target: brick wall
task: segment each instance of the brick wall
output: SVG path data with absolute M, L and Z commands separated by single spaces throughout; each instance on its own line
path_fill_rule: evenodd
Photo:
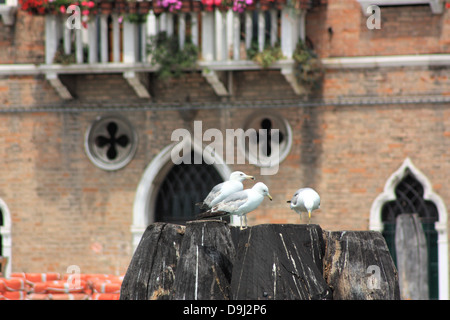
M 366 26 L 367 17 L 363 14 L 360 4 L 356 1 L 329 0 L 327 6 L 321 6 L 308 13 L 306 25 L 307 35 L 312 41 L 316 49 L 322 57 L 357 56 L 389 55 L 410 54 L 439 53 L 449 52 L 450 38 L 450 13 L 447 8 L 442 15 L 433 15 L 429 5 L 402 6 L 389 6 L 381 7 L 381 29 L 369 30 Z M 332 35 L 327 31 L 332 28 Z
M 323 95 L 328 98 L 351 97 L 362 97 L 366 96 L 371 97 L 389 97 L 437 95 L 442 95 L 447 96 L 449 93 L 449 69 L 441 67 L 424 67 L 394 68 L 375 68 L 360 70 L 328 70 L 323 83 Z
M 18 63 L 22 64 L 27 63 L 43 63 L 45 55 L 45 18 L 41 16 L 31 16 L 20 10 L 16 13 L 16 23 L 12 26 L 6 26 L 0 21 L 0 64 Z

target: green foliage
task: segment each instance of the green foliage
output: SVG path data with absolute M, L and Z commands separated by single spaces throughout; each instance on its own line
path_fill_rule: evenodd
M 198 48 L 187 38 L 183 48 L 181 49 L 179 45 L 179 41 L 177 36 L 168 37 L 165 31 L 158 34 L 158 35 L 151 37 L 148 47 L 148 53 L 151 54 L 151 61 L 153 65 L 159 65 L 158 76 L 161 79 L 166 80 L 173 77 L 180 77 L 185 69 L 190 69 L 195 68 L 198 57 Z
M 254 61 L 264 68 L 268 68 L 271 65 L 278 60 L 283 59 L 284 57 L 281 50 L 279 44 L 275 44 L 275 46 L 266 45 L 262 52 L 259 51 L 259 47 L 257 41 L 252 41 L 250 48 L 247 51 L 247 55 L 249 59 Z
M 295 66 L 296 76 L 298 83 L 310 89 L 316 88 L 320 85 L 323 74 L 323 68 L 320 59 L 313 50 L 308 47 L 302 40 L 299 40 L 293 55 L 293 58 L 296 64 Z
M 76 56 L 74 42 L 71 43 L 71 52 L 68 54 L 65 53 L 63 41 L 61 38 L 53 59 L 53 63 L 58 64 L 67 65 L 76 63 Z M 84 45 L 83 48 L 83 58 L 82 56 L 83 61 L 87 61 L 88 59 L 89 50 L 87 45 Z
M 65 53 L 63 43 L 61 40 L 60 42 L 54 56 L 53 63 L 67 65 L 72 64 L 76 62 L 76 58 L 75 53 L 72 49 L 72 52 L 68 54 Z
M 131 23 L 135 23 L 139 24 L 144 23 L 147 21 L 147 15 L 143 14 L 134 13 L 130 13 L 125 16 L 125 19 Z

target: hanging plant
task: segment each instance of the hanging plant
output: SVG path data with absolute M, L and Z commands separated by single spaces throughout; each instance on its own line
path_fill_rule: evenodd
M 186 69 L 191 69 L 195 67 L 198 59 L 198 48 L 187 38 L 183 48 L 180 48 L 178 38 L 177 36 L 168 37 L 166 32 L 161 32 L 155 36 L 151 37 L 147 52 L 151 55 L 151 64 L 160 66 L 157 74 L 160 79 L 165 80 L 174 77 L 180 77 Z
M 318 88 L 320 85 L 322 77 L 324 72 L 322 64 L 320 59 L 314 51 L 310 48 L 300 39 L 293 54 L 293 58 L 295 62 L 295 66 L 296 76 L 298 83 L 310 89 Z
M 263 51 L 259 51 L 259 47 L 257 41 L 252 41 L 250 48 L 247 51 L 247 56 L 249 59 L 254 61 L 264 68 L 267 68 L 275 62 L 279 60 L 284 58 L 279 44 L 275 44 L 274 46 L 266 45 Z
M 130 13 L 126 15 L 125 16 L 125 20 L 132 23 L 141 24 L 146 22 L 147 20 L 147 15 L 145 14 L 134 13 Z M 123 19 L 120 21 L 121 22 Z
M 58 43 L 58 47 L 55 53 L 55 55 L 53 59 L 53 63 L 58 64 L 66 65 L 73 64 L 76 62 L 76 58 L 75 53 L 73 50 L 68 54 L 65 53 L 64 46 L 62 40 Z

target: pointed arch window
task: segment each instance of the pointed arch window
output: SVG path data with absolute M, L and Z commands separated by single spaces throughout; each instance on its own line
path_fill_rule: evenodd
M 184 164 L 174 165 L 167 174 L 159 189 L 156 201 L 155 214 L 155 221 L 185 224 L 186 221 L 194 219 L 196 215 L 200 213 L 200 209 L 194 203 L 202 201 L 216 184 L 224 182 L 220 175 L 212 165 L 208 165 L 203 162 L 203 158 L 201 164 L 194 164 L 194 150 L 191 154 L 192 158 L 191 164 Z
M 384 190 L 373 202 L 370 213 L 369 229 L 381 232 L 384 236 L 394 261 L 397 265 L 396 233 L 400 230 L 404 231 L 402 222 L 409 216 L 411 221 L 415 221 L 416 225 L 421 227 L 416 229 L 418 238 L 424 237 L 426 242 L 427 270 L 429 299 L 436 299 L 447 300 L 449 296 L 449 268 L 447 218 L 447 209 L 441 197 L 432 190 L 431 183 L 423 173 L 415 167 L 410 159 L 406 158 L 400 168 L 391 175 L 384 186 Z
M 381 213 L 384 226 L 383 234 L 395 263 L 397 263 L 397 248 L 395 247 L 396 225 L 397 217 L 401 214 L 410 214 L 417 213 L 421 222 L 425 236 L 427 245 L 428 267 L 428 290 L 430 299 L 439 299 L 439 293 L 438 259 L 437 232 L 434 225 L 439 219 L 436 205 L 431 201 L 424 199 L 424 189 L 420 182 L 416 179 L 409 169 L 406 169 L 406 174 L 403 179 L 399 182 L 395 190 L 396 199 L 385 203 L 382 208 Z
M 2 237 L 2 234 L 0 231 L 0 258 L 3 254 Z M 3 222 L 3 215 L 1 207 L 0 209 L 0 228 L 4 225 Z
M 3 257 L 1 268 L 1 272 L 3 273 L 3 277 L 8 277 L 11 272 L 11 222 L 10 213 L 8 208 L 5 202 L 0 198 L 0 257 Z

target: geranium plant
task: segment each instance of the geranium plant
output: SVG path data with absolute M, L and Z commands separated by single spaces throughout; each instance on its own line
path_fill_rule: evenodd
M 182 1 L 180 0 L 157 0 L 156 2 L 158 6 L 162 7 L 166 9 L 171 12 L 180 10 L 182 6 Z
M 222 0 L 201 0 L 201 1 L 203 5 L 206 10 L 210 11 L 212 10 L 214 6 L 218 6 L 221 5 L 222 1 Z
M 232 9 L 233 11 L 241 13 L 245 11 L 246 7 L 253 4 L 255 0 L 233 0 L 232 3 Z
M 93 1 L 71 1 L 67 6 L 63 5 L 60 5 L 58 11 L 64 14 L 65 14 L 67 10 L 67 8 L 71 5 L 79 6 L 80 8 L 81 17 L 82 21 L 81 22 L 84 28 L 87 28 L 87 23 L 90 17 L 97 14 L 98 12 L 97 4 Z M 53 0 L 53 2 L 64 1 L 66 0 Z
M 256 0 L 202 0 L 202 2 L 205 8 L 210 11 L 214 7 L 232 8 L 233 11 L 241 13 L 244 12 L 247 7 L 248 6 L 253 4 Z
M 43 15 L 49 13 L 49 11 L 48 0 L 19 0 L 19 5 L 22 10 L 27 12 L 31 15 Z
M 51 13 L 66 13 L 68 7 L 71 5 L 79 6 L 82 17 L 84 22 L 86 22 L 88 17 L 89 16 L 97 13 L 97 4 L 93 1 L 86 1 L 62 0 L 19 0 L 20 8 L 32 15 L 43 15 Z

